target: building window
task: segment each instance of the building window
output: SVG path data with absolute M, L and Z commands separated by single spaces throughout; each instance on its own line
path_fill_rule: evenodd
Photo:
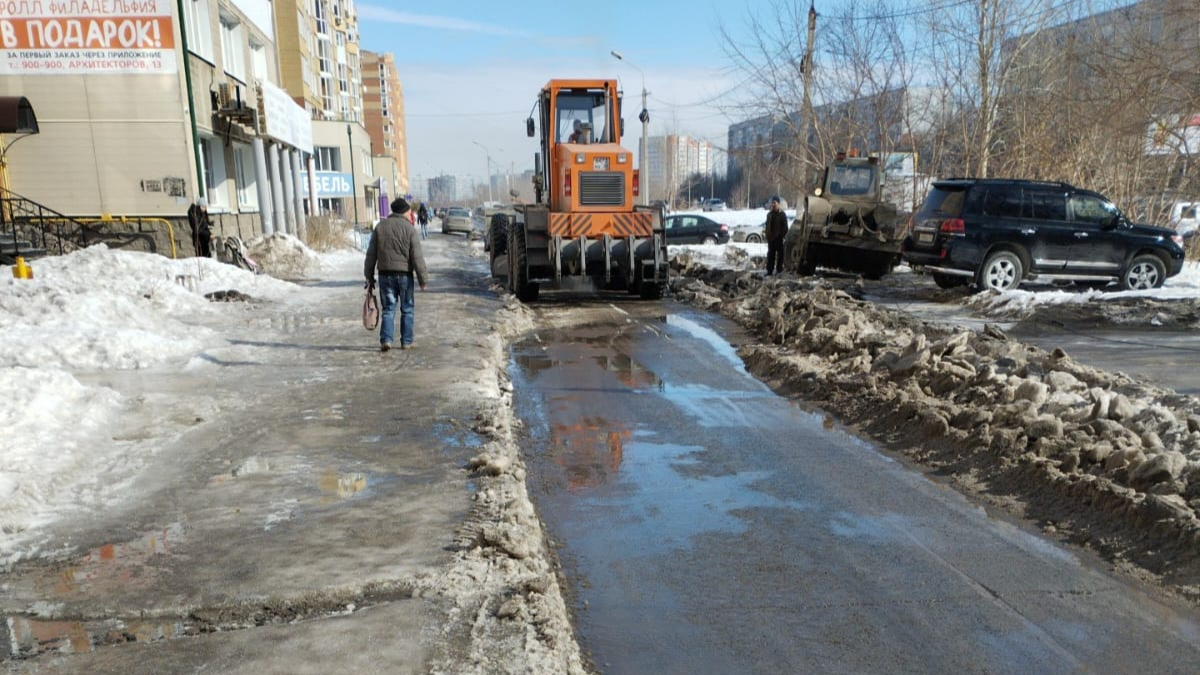
M 326 12 L 323 0 L 314 0 L 314 5 L 313 16 L 316 26 L 316 31 L 319 36 L 328 36 L 329 31 Z
M 335 215 L 339 217 L 344 217 L 343 198 L 321 198 L 319 201 L 319 207 L 322 213 Z
M 237 191 L 239 211 L 256 211 L 259 207 L 257 189 L 257 179 L 253 151 L 252 147 L 246 144 L 234 143 L 233 148 L 233 154 L 235 170 L 235 179 Z
M 227 177 L 223 147 L 219 140 L 207 136 L 200 139 L 202 168 L 205 182 L 205 194 L 211 211 L 228 211 L 228 198 L 225 184 Z
M 222 13 L 220 19 L 222 48 L 224 61 L 223 67 L 226 73 L 244 82 L 246 81 L 246 73 L 243 41 L 240 21 Z
M 329 54 L 329 45 L 327 41 L 320 41 L 317 46 L 318 62 L 318 69 L 322 77 L 328 77 L 332 76 L 332 69 Z
M 316 90 L 313 73 L 310 67 L 310 61 L 307 57 L 302 55 L 300 60 L 301 64 L 302 79 L 306 90 L 306 96 L 313 92 Z
M 317 171 L 341 171 L 340 148 L 329 146 L 319 146 L 314 148 L 314 159 Z
M 265 46 L 252 37 L 249 42 L 251 57 L 252 77 L 265 82 L 270 80 L 267 55 Z
M 209 0 L 184 0 L 184 9 L 187 33 L 188 48 L 190 52 L 210 62 L 214 60 Z

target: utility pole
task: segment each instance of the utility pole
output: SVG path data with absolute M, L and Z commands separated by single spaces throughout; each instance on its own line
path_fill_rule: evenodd
M 648 139 L 648 129 L 649 117 L 647 105 L 647 98 L 648 94 L 645 85 L 644 73 L 638 66 L 624 59 L 623 55 L 616 51 L 610 51 L 611 56 L 623 61 L 636 69 L 641 77 L 642 85 L 641 95 L 642 109 L 639 115 L 639 119 L 642 123 L 642 138 L 639 150 L 639 167 L 641 183 L 640 189 L 642 206 L 649 204 L 650 189 L 649 172 L 646 163 L 649 156 Z
M 810 0 L 810 8 L 808 12 L 807 39 L 805 54 L 801 67 L 803 78 L 803 136 L 801 140 L 803 147 L 803 173 L 800 180 L 806 181 L 812 164 L 812 155 L 809 141 L 813 122 L 813 114 L 811 98 L 811 91 L 815 34 L 817 14 L 813 5 L 813 0 Z
M 354 208 L 354 224 L 357 226 L 359 218 L 355 170 L 354 163 L 352 139 L 352 125 L 347 123 L 346 131 L 347 131 L 351 179 L 352 183 L 352 201 Z

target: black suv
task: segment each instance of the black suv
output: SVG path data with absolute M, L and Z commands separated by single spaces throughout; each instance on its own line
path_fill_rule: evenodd
M 912 266 L 929 271 L 940 288 L 974 284 L 980 289 L 1010 290 L 1024 281 L 1068 281 L 1100 288 L 1115 280 L 1127 290 L 1155 288 L 1181 271 L 1184 259 L 1182 238 L 1172 230 L 1131 223 L 1113 203 L 1097 192 L 1079 189 L 1065 183 L 1006 179 L 953 179 L 935 182 L 918 212 L 913 217 L 912 229 L 903 242 L 902 258 Z

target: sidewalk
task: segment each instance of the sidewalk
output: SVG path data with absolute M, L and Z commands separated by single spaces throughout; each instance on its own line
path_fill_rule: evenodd
M 4 575 L 0 604 L 11 625 L 2 656 L 41 654 L 7 664 L 13 673 L 583 673 L 535 512 L 525 492 L 523 464 L 513 439 L 505 338 L 530 326 L 524 308 L 506 303 L 490 287 L 483 261 L 469 256 L 463 238 L 434 235 L 426 243 L 431 279 L 428 291 L 416 294 L 416 349 L 380 354 L 377 335 L 360 326 L 362 255 L 342 255 L 335 266 L 286 302 L 233 309 L 208 325 L 223 339 L 180 370 L 107 374 L 104 382 L 145 405 L 128 413 L 131 430 L 155 457 L 151 468 L 130 482 L 130 506 L 72 521 L 55 533 L 74 552 L 59 564 L 25 563 Z M 163 425 L 186 428 L 177 436 L 163 435 Z

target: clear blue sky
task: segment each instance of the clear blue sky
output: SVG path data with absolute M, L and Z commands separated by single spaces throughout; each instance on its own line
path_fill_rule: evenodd
M 736 35 L 746 34 L 749 13 L 771 15 L 772 0 L 716 3 L 710 0 L 657 0 L 575 3 L 532 0 L 511 3 L 482 0 L 424 3 L 419 11 L 378 0 L 357 4 L 361 46 L 367 50 L 393 53 L 405 95 L 410 171 L 414 180 L 444 173 L 484 177 L 489 153 L 494 174 L 509 169 L 519 172 L 532 168 L 536 142 L 525 135 L 524 122 L 541 87 L 550 79 L 576 77 L 619 78 L 626 93 L 627 147 L 636 151 L 642 79 L 636 69 L 611 57 L 614 49 L 643 71 L 650 94 L 651 134 L 678 133 L 707 138 L 723 148 L 730 115 L 707 103 L 729 92 L 739 80 L 722 45 L 721 27 Z

